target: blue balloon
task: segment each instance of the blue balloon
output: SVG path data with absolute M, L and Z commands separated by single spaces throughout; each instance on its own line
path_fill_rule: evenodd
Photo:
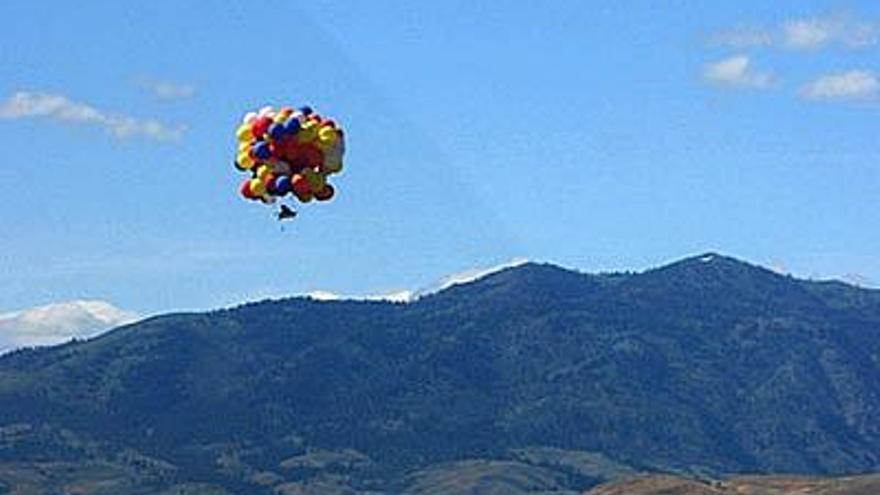
M 301 127 L 298 119 L 294 118 L 289 118 L 284 125 L 286 133 L 290 135 L 294 135 L 298 133 Z
M 283 175 L 276 178 L 274 185 L 275 186 L 276 194 L 281 195 L 285 195 L 291 191 L 291 180 L 289 176 Z
M 303 106 L 299 108 L 299 110 L 300 112 L 307 116 L 312 114 L 313 113 L 313 109 L 311 107 L 307 106 Z
M 285 128 L 283 124 L 275 123 L 270 126 L 268 131 L 270 136 L 273 140 L 278 140 L 282 138 L 285 133 Z
M 253 148 L 255 156 L 260 159 L 265 160 L 271 157 L 271 151 L 267 142 L 262 141 L 258 141 Z

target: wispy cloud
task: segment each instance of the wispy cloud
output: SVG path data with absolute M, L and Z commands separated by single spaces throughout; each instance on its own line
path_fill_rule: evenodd
M 139 317 L 135 313 L 118 308 L 105 301 L 87 300 L 78 300 L 47 305 L 9 313 L 0 314 L 0 353 L 22 347 L 60 344 L 75 338 L 90 337 L 117 326 L 135 321 Z
M 782 41 L 786 47 L 797 49 L 802 49 L 813 50 L 829 43 L 835 37 L 835 33 L 838 29 L 828 19 L 815 18 L 810 19 L 802 19 L 790 21 L 785 24 L 782 31 Z
M 880 81 L 873 72 L 862 70 L 852 70 L 847 72 L 825 75 L 803 86 L 800 91 L 800 97 L 811 100 L 842 101 L 861 101 L 875 99 L 880 91 Z
M 715 62 L 709 63 L 703 67 L 702 78 L 705 82 L 720 86 L 762 89 L 770 88 L 774 83 L 775 79 L 772 73 L 758 71 L 753 68 L 749 57 L 745 55 L 735 55 Z
M 828 17 L 816 17 L 791 20 L 785 23 L 782 29 L 781 43 L 787 48 L 799 50 L 815 50 L 831 44 L 838 44 L 850 48 L 862 48 L 876 44 L 878 33 L 878 24 L 863 21 L 847 16 L 830 16 Z
M 183 126 L 171 127 L 152 119 L 141 119 L 106 112 L 84 103 L 74 101 L 61 95 L 24 91 L 20 91 L 0 102 L 0 119 L 10 120 L 31 119 L 43 119 L 71 124 L 93 125 L 103 128 L 118 138 L 125 138 L 139 136 L 161 141 L 175 141 L 182 138 L 184 131 Z
M 829 46 L 836 45 L 852 49 L 865 48 L 876 44 L 880 38 L 880 22 L 860 19 L 850 14 L 833 14 L 820 16 L 792 18 L 776 26 L 743 26 L 722 30 L 712 36 L 713 43 L 719 45 L 737 49 L 772 46 L 790 50 L 813 51 Z
M 769 46 L 774 44 L 774 35 L 772 31 L 763 28 L 753 27 L 736 27 L 719 31 L 714 34 L 711 39 L 713 44 L 737 49 L 741 49 L 764 46 Z
M 151 93 L 159 99 L 168 100 L 174 100 L 191 98 L 195 95 L 196 91 L 193 85 L 173 81 L 156 79 L 149 77 L 137 77 L 136 82 L 137 86 Z

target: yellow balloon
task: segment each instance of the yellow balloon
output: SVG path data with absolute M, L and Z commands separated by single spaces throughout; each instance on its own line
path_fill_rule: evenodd
M 266 180 L 265 179 L 268 175 L 272 173 L 272 169 L 270 166 L 263 164 L 264 165 L 260 165 L 257 169 L 257 177 L 262 180 Z
M 318 128 L 314 121 L 306 121 L 297 135 L 299 143 L 309 143 L 313 141 L 317 138 L 318 134 Z
M 277 115 L 273 119 L 275 123 L 284 123 L 289 117 L 292 113 L 292 111 L 288 110 L 284 110 L 286 111 L 279 111 Z
M 250 189 L 252 193 L 256 196 L 264 196 L 266 193 L 266 186 L 263 181 L 258 178 L 250 180 Z
M 248 152 L 238 154 L 237 162 L 243 169 L 248 169 L 252 168 L 255 164 L 255 160 L 253 158 Z
M 238 128 L 236 133 L 237 137 L 240 142 L 249 142 L 253 141 L 254 137 L 253 135 L 252 126 L 248 124 L 243 124 Z
M 321 127 L 318 133 L 318 138 L 317 143 L 318 147 L 325 151 L 333 148 L 337 141 L 338 135 L 334 128 L 327 127 Z

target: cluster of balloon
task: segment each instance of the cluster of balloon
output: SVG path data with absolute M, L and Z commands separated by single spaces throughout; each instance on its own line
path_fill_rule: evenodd
M 257 112 L 250 112 L 246 114 L 237 130 L 238 148 L 235 165 L 238 170 L 249 173 L 249 178 L 242 183 L 240 191 L 245 198 L 270 204 L 290 194 L 304 204 L 313 200 L 328 201 L 334 196 L 334 189 L 328 182 L 328 177 L 343 170 L 342 159 L 345 149 L 343 131 L 334 121 L 321 116 L 306 106 L 296 109 L 289 107 L 275 108 L 266 106 Z

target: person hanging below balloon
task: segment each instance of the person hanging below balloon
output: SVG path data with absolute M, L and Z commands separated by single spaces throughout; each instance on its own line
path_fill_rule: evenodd
M 296 218 L 297 212 L 285 204 L 281 204 L 280 209 L 277 215 L 278 220 L 283 220 Z
M 241 184 L 240 193 L 247 199 L 270 204 L 289 196 L 304 204 L 315 200 L 319 202 L 329 201 L 335 194 L 335 189 L 328 182 L 328 178 L 342 170 L 342 160 L 345 150 L 344 133 L 335 121 L 321 116 L 307 105 L 298 109 L 265 107 L 259 111 L 246 113 L 236 133 L 238 145 L 235 167 L 250 176 Z M 278 220 L 294 219 L 298 212 L 289 206 L 282 204 L 277 215 Z

